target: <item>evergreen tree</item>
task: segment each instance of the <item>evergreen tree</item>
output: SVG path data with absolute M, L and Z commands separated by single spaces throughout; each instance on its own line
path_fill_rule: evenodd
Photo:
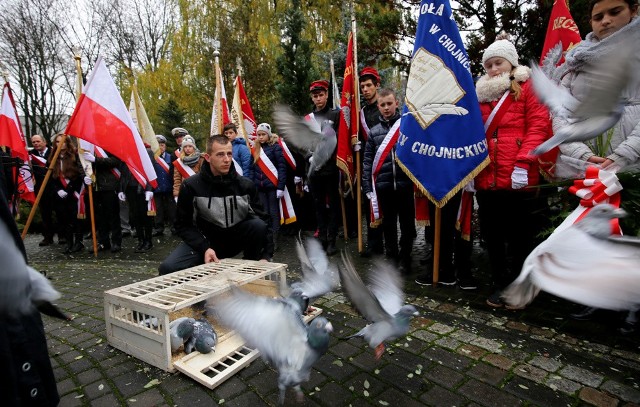
M 284 33 L 281 41 L 282 53 L 276 60 L 276 65 L 281 76 L 280 81 L 275 85 L 282 102 L 292 107 L 293 110 L 299 114 L 303 114 L 309 110 L 310 106 L 308 87 L 312 81 L 318 79 L 312 56 L 312 48 L 309 40 L 303 39 L 302 35 L 306 22 L 300 7 L 300 0 L 292 0 L 290 8 L 284 12 L 283 21 L 283 27 Z
M 176 101 L 173 97 L 169 97 L 165 104 L 161 106 L 158 112 L 157 118 L 159 126 L 155 128 L 161 132 L 158 134 L 163 134 L 167 139 L 167 146 L 173 148 L 177 147 L 171 132 L 172 129 L 176 127 L 184 127 L 185 123 L 185 112 L 181 109 Z

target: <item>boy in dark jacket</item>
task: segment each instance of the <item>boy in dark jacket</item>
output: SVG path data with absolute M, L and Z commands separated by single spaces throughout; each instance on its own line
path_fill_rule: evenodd
M 398 101 L 394 92 L 389 89 L 382 89 L 378 95 L 378 106 L 380 113 L 380 123 L 372 128 L 366 143 L 363 164 L 363 190 L 373 206 L 378 205 L 381 211 L 386 257 L 398 261 L 403 268 L 405 273 L 409 273 L 411 264 L 411 252 L 413 241 L 416 236 L 415 223 L 415 211 L 413 191 L 413 183 L 397 164 L 395 157 L 395 143 L 389 148 L 385 148 L 389 143 L 382 143 L 394 133 L 392 128 L 400 118 L 398 110 Z M 399 253 L 398 250 L 397 224 L 399 218 L 401 232 Z
M 179 194 L 175 226 L 177 233 L 184 241 L 158 266 L 160 275 L 211 262 L 217 262 L 222 258 L 233 257 L 243 250 L 245 260 L 270 260 L 273 254 L 272 236 L 267 225 L 269 218 L 262 210 L 256 189 L 252 181 L 237 174 L 232 162 L 232 146 L 227 137 L 220 135 L 214 135 L 209 138 L 205 155 L 207 165 L 203 165 L 200 172 L 183 181 Z

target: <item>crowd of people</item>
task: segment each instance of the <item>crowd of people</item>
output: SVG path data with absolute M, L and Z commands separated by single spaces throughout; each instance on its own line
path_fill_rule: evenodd
M 41 246 L 52 245 L 55 232 L 68 254 L 83 250 L 86 185 L 92 184 L 96 195 L 98 250 L 122 251 L 122 237 L 132 228 L 138 240 L 137 253 L 153 249 L 152 236 L 162 236 L 167 228 L 184 241 L 160 264 L 161 275 L 243 252 L 246 259 L 271 260 L 278 247 L 278 235 L 302 229 L 314 231 L 328 255 L 335 255 L 343 211 L 356 214 L 356 200 L 341 199 L 339 191 L 340 176 L 335 157 L 308 174 L 313 155 L 286 148 L 269 123 L 258 124 L 255 140 L 244 140 L 234 123 L 228 123 L 220 135 L 210 136 L 204 153 L 199 150 L 194 139 L 185 128 L 174 128 L 171 133 L 179 148 L 173 153 L 167 152 L 167 137 L 158 134 L 160 155 L 148 150 L 159 180 L 155 190 L 132 175 L 122 161 L 106 152 L 81 154 L 83 160 L 91 164 L 94 177 L 86 176 L 76 147 L 70 138 L 57 135 L 52 139 L 53 148 L 60 148 L 59 158 L 40 204 L 43 232 Z M 515 45 L 501 36 L 483 52 L 482 63 L 486 73 L 476 81 L 476 91 L 485 128 L 490 162 L 464 190 L 475 194 L 480 228 L 473 233 L 482 239 L 488 256 L 494 293 L 485 301 L 492 307 L 508 307 L 500 295 L 517 276 L 527 255 L 535 246 L 542 224 L 536 216 L 544 212 L 547 201 L 536 186 L 541 182 L 539 160 L 529 153 L 565 124 L 560 118 L 552 118 L 533 90 L 530 68 L 520 63 Z M 430 264 L 413 271 L 412 248 L 416 237 L 415 198 L 418 190 L 396 161 L 394 147 L 381 151 L 399 117 L 401 104 L 394 89 L 382 88 L 380 74 L 374 67 L 364 67 L 358 77 L 363 100 L 360 121 L 362 164 L 363 217 L 366 225 L 366 247 L 361 256 L 383 255 L 394 262 L 405 275 L 417 273 L 416 284 L 431 285 L 433 278 Z M 637 30 L 638 0 L 598 0 L 591 3 L 593 32 L 566 54 L 566 61 L 555 73 L 557 82 L 579 100 L 588 93 L 583 67 L 596 61 L 601 50 L 607 50 L 609 38 Z M 639 89 L 637 74 L 624 90 L 626 103 L 620 122 L 614 127 L 608 151 L 595 153 L 583 142 L 562 144 L 561 154 L 606 167 L 633 168 L 640 157 L 640 109 L 637 102 Z M 455 229 L 462 192 L 457 193 L 441 210 L 439 284 L 473 290 L 478 286 L 471 272 L 471 242 Z M 313 126 L 331 125 L 337 132 L 340 112 L 329 107 L 329 81 L 317 79 L 308 86 L 313 109 L 305 118 Z M 32 156 L 43 165 L 33 166 L 38 191 L 53 151 L 41 135 L 32 136 Z M 284 222 L 281 206 L 286 193 L 296 210 L 298 221 L 291 225 Z M 346 233 L 353 237 L 356 231 L 352 216 L 348 216 Z M 425 240 L 434 242 L 433 228 L 426 227 Z M 633 56 L 633 68 L 639 65 L 637 56 Z

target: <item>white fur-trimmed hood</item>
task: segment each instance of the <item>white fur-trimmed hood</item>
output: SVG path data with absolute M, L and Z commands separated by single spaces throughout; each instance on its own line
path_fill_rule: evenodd
M 512 75 L 516 81 L 521 83 L 526 81 L 530 78 L 531 72 L 530 67 L 519 65 L 510 73 L 505 73 L 495 77 L 491 78 L 486 74 L 479 79 L 476 84 L 476 91 L 479 102 L 490 102 L 500 99 L 506 90 L 509 89 L 511 82 L 510 76 Z

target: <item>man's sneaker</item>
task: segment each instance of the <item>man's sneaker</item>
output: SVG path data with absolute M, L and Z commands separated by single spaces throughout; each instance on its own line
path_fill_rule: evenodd
M 473 290 L 477 289 L 477 284 L 474 278 L 470 276 L 468 277 L 463 277 L 458 279 L 458 286 L 463 290 Z
M 486 304 L 494 308 L 500 308 L 504 307 L 505 304 L 501 297 L 501 291 L 496 291 L 486 300 Z
M 433 277 L 431 273 L 427 273 L 419 276 L 415 279 L 415 283 L 422 286 L 429 286 L 433 285 Z
M 456 284 L 456 279 L 453 277 L 446 276 L 446 277 L 440 277 L 438 283 L 444 286 L 455 286 Z

